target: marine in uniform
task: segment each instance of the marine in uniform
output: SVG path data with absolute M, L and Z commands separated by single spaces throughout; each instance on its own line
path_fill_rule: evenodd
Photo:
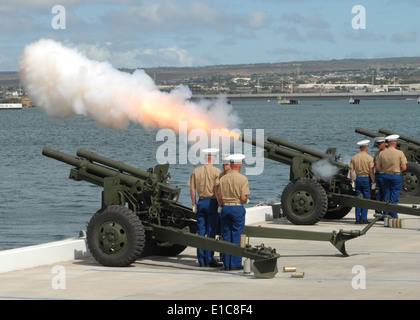
M 221 160 L 223 169 L 223 173 L 222 171 L 220 178 L 221 177 L 226 174 L 230 172 L 231 171 L 230 160 L 230 155 L 228 154 L 222 154 L 221 156 Z
M 220 175 L 220 179 L 221 178 L 225 175 L 231 172 L 230 159 L 230 155 L 228 154 L 222 154 L 221 157 L 222 166 L 223 170 Z M 218 199 L 218 212 L 220 215 L 222 208 L 222 202 L 219 191 L 215 193 Z M 219 222 L 216 234 L 221 236 L 223 239 L 221 231 L 221 219 L 219 219 Z M 224 253 L 220 253 L 220 260 L 223 261 L 224 259 Z
M 249 202 L 248 196 L 250 193 L 248 180 L 246 176 L 241 174 L 240 172 L 244 155 L 238 154 L 229 156 L 230 161 L 231 171 L 220 179 L 219 191 L 220 195 L 219 198 L 221 201 L 223 206 L 221 212 L 221 216 L 222 236 L 225 241 L 231 242 L 236 244 L 240 244 L 241 236 L 244 230 L 245 224 L 245 209 L 243 205 Z M 224 266 L 225 270 L 239 270 L 243 268 L 242 263 L 242 257 L 234 256 L 225 253 L 224 258 Z
M 385 137 L 376 137 L 375 140 L 374 146 L 379 149 L 375 153 L 373 159 L 374 157 L 375 171 L 375 182 L 378 189 L 378 192 L 376 193 L 376 197 L 375 197 L 377 201 L 382 201 L 384 200 L 383 191 L 384 189 L 382 185 L 382 176 L 383 172 L 377 169 L 376 166 L 378 159 L 379 153 L 386 149 L 386 146 Z M 382 214 L 382 211 L 376 210 L 374 212 Z
M 216 234 L 219 223 L 218 204 L 216 196 L 217 189 L 221 172 L 218 168 L 214 167 L 214 163 L 219 149 L 212 148 L 202 150 L 205 155 L 206 163 L 201 166 L 194 169 L 188 183 L 190 187 L 190 193 L 192 202 L 193 210 L 197 215 L 197 234 L 203 236 L 214 238 Z M 209 250 L 197 249 L 197 256 L 200 267 L 217 267 L 222 266 L 214 258 L 214 252 Z M 199 198 L 197 202 L 196 193 Z
M 376 166 L 377 170 L 383 171 L 382 178 L 382 183 L 384 191 L 384 201 L 389 201 L 394 204 L 398 204 L 399 200 L 399 196 L 402 188 L 402 172 L 407 169 L 407 160 L 404 154 L 401 150 L 397 150 L 396 148 L 399 135 L 391 135 L 384 138 L 388 144 L 388 148 L 379 154 Z M 394 218 L 398 218 L 398 213 L 385 213 L 390 215 Z
M 350 177 L 352 185 L 355 186 L 356 194 L 357 196 L 362 194 L 365 199 L 370 199 L 370 190 L 375 188 L 375 178 L 373 170 L 374 166 L 374 161 L 372 156 L 367 153 L 370 140 L 362 140 L 357 143 L 358 147 L 359 145 L 360 152 L 354 156 L 351 160 L 350 165 Z M 356 208 L 356 224 L 365 223 L 369 222 L 367 218 L 368 209 L 362 208 Z M 354 173 L 356 173 L 357 179 L 355 181 L 354 177 Z

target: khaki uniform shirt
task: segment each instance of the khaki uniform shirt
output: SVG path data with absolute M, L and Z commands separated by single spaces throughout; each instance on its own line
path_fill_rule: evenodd
M 366 177 L 370 175 L 370 169 L 374 167 L 374 162 L 373 157 L 368 154 L 367 152 L 363 152 L 361 151 L 353 157 L 350 164 L 350 168 L 354 169 L 356 173 L 357 177 Z
M 236 205 L 242 205 L 241 200 L 241 195 L 250 195 L 249 184 L 247 177 L 243 175 L 236 171 L 232 170 L 232 171 L 225 175 L 220 179 L 220 191 L 224 206 L 225 204 Z
M 381 152 L 381 150 L 378 150 L 374 155 L 374 161 L 376 173 L 379 173 L 380 174 L 384 172 L 376 169 L 376 165 L 378 162 L 378 157 Z
M 388 148 L 380 153 L 378 157 L 378 163 L 383 169 L 383 173 L 388 174 L 401 174 L 401 166 L 407 164 L 407 160 L 403 152 L 392 147 L 388 147 Z
M 216 198 L 214 191 L 214 187 L 219 185 L 219 179 L 221 172 L 221 170 L 217 168 L 210 164 L 205 164 L 201 166 L 194 169 L 192 174 L 188 182 L 188 185 L 196 189 L 198 195 L 200 199 Z

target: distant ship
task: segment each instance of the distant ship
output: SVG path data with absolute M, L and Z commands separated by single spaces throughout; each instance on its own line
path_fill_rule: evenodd
M 9 109 L 9 110 L 12 109 L 22 109 L 22 103 L 0 103 L 0 110 Z
M 279 97 L 277 103 L 280 107 L 280 105 L 293 105 L 298 104 L 298 100 L 292 99 L 279 99 Z

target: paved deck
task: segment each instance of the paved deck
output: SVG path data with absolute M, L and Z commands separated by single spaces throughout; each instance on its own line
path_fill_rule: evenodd
M 281 256 L 278 260 L 279 273 L 272 279 L 258 279 L 252 274 L 246 275 L 241 271 L 223 271 L 211 268 L 199 268 L 196 261 L 194 248 L 188 248 L 177 257 L 151 257 L 139 260 L 130 267 L 124 268 L 110 268 L 101 266 L 91 257 L 17 271 L 13 271 L 0 274 L 0 299 L 98 299 L 191 300 L 277 300 L 300 299 L 420 299 L 420 217 L 399 215 L 405 219 L 405 228 L 386 228 L 383 222 L 378 222 L 366 235 L 347 242 L 347 250 L 350 256 L 344 258 L 329 242 L 271 239 L 251 239 L 251 244 L 264 244 L 275 248 Z M 323 221 L 314 226 L 295 226 L 281 218 L 257 224 L 271 227 L 328 232 L 335 230 L 363 229 L 364 225 L 354 225 L 351 212 L 346 219 L 335 221 Z M 304 272 L 304 278 L 291 278 L 291 273 L 283 273 L 283 266 L 295 266 L 298 272 Z

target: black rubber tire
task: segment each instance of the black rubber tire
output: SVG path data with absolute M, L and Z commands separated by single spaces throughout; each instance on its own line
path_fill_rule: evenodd
M 105 266 L 118 267 L 126 267 L 132 264 L 141 254 L 145 245 L 145 232 L 142 223 L 136 214 L 128 208 L 116 205 L 111 205 L 97 212 L 90 220 L 87 227 L 87 241 L 88 247 L 93 257 L 101 264 Z
M 290 222 L 297 225 L 311 225 L 315 224 L 323 218 L 327 210 L 328 204 L 328 199 L 325 191 L 321 185 L 316 180 L 307 178 L 300 178 L 288 184 L 283 191 L 281 198 L 281 204 L 283 212 Z
M 328 206 L 327 211 L 324 216 L 323 219 L 341 219 L 345 217 L 353 208 L 330 202 Z M 340 186 L 340 192 L 344 194 L 353 195 L 355 196 L 355 193 L 351 186 L 350 179 L 348 179 L 348 181 L 340 183 L 339 188 Z
M 337 207 L 333 207 L 329 208 L 323 218 L 326 219 L 341 219 L 345 217 L 353 208 L 354 207 L 350 207 L 339 205 L 335 206 Z
M 146 232 L 146 245 L 143 250 L 140 257 L 157 256 L 176 256 L 185 250 L 188 247 L 181 245 L 165 242 L 155 240 L 150 232 Z
M 412 196 L 420 196 L 420 166 L 418 163 L 412 162 L 408 162 L 407 164 L 407 168 L 402 174 L 403 182 L 402 186 L 401 195 Z

